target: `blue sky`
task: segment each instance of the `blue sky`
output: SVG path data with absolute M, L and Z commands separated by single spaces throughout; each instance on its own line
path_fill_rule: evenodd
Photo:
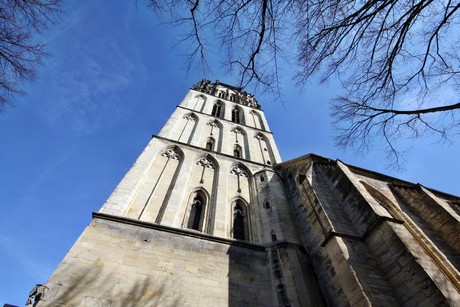
M 25 86 L 26 96 L 21 97 L 0 116 L 0 199 L 2 214 L 0 226 L 0 303 L 23 305 L 29 292 L 36 283 L 44 283 L 91 220 L 91 212 L 98 210 L 147 144 L 152 134 L 156 135 L 191 86 L 202 78 L 217 79 L 230 84 L 237 82 L 237 76 L 227 75 L 227 70 L 217 65 L 206 76 L 199 70 L 186 73 L 183 68 L 182 56 L 187 50 L 174 46 L 181 30 L 160 24 L 154 15 L 146 10 L 141 1 L 80 0 L 64 2 L 67 13 L 60 25 L 43 34 L 51 54 L 40 68 L 36 81 Z M 311 152 L 414 182 L 453 194 L 460 194 L 458 154 L 460 150 L 459 142 L 449 145 L 431 145 L 432 140 L 417 141 L 401 140 L 402 144 L 408 144 L 414 148 L 406 156 L 405 173 L 386 169 L 385 154 L 378 143 L 366 158 L 334 147 L 328 102 L 339 90 L 333 82 L 325 85 L 311 84 L 301 89 L 295 87 L 287 75 L 283 80 L 282 94 L 286 103 L 284 107 L 267 96 L 257 96 L 265 112 L 283 159 L 288 160 Z

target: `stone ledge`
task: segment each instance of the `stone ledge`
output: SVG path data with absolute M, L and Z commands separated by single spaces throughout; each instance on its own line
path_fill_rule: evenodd
M 237 240 L 218 237 L 187 229 L 176 228 L 168 226 L 151 223 L 129 218 L 117 216 L 109 214 L 97 212 L 93 212 L 92 215 L 93 219 L 98 219 L 111 221 L 125 224 L 132 225 L 144 228 L 154 229 L 160 231 L 172 233 L 205 240 L 229 245 L 233 246 L 237 246 L 256 250 L 265 251 L 266 247 L 258 244 Z
M 334 231 L 330 231 L 326 236 L 324 240 L 321 244 L 322 247 L 326 246 L 326 245 L 331 238 L 336 237 L 340 237 L 357 241 L 364 241 L 373 231 L 375 229 L 382 223 L 385 222 L 391 222 L 399 224 L 404 224 L 404 221 L 399 220 L 394 218 L 386 217 L 379 217 L 375 223 L 370 226 L 362 236 L 356 236 L 344 233 L 339 233 Z

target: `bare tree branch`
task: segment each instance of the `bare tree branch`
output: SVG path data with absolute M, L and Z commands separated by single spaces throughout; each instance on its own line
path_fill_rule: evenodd
M 180 15 L 182 7 L 188 7 L 191 15 L 192 30 L 187 37 L 196 47 L 193 52 L 200 52 L 200 57 L 207 58 L 214 45 L 226 50 L 227 56 L 224 66 L 237 69 L 241 86 L 259 85 L 279 94 L 280 79 L 279 60 L 296 57 L 299 68 L 296 77 L 300 85 L 318 75 L 324 81 L 336 75 L 342 83 L 344 92 L 333 104 L 332 111 L 337 129 L 337 144 L 366 152 L 375 138 L 380 137 L 386 145 L 388 154 L 395 166 L 399 167 L 401 152 L 395 142 L 403 136 L 415 138 L 433 134 L 445 141 L 453 129 L 458 129 L 458 103 L 452 101 L 460 89 L 459 20 L 460 0 L 376 0 L 366 1 L 344 0 L 278 0 L 193 1 L 179 0 L 148 0 L 152 7 L 166 7 Z M 218 39 L 210 45 L 202 44 L 202 37 Z M 450 120 L 442 121 L 443 114 L 450 114 Z M 184 19 L 173 17 L 173 22 Z
M 36 41 L 35 36 L 56 20 L 56 15 L 60 12 L 59 9 L 60 0 L 5 0 L 0 5 L 0 112 L 4 110 L 4 105 L 12 100 L 15 95 L 23 93 L 19 85 L 24 81 L 31 81 L 35 76 L 36 65 L 41 63 L 42 57 L 46 55 L 44 48 L 44 44 Z

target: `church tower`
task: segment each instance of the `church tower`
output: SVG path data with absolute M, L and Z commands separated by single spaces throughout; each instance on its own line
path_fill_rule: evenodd
M 460 198 L 402 180 L 312 154 L 282 162 L 262 109 L 253 96 L 238 88 L 218 82 L 203 80 L 191 88 L 158 135 L 153 137 L 132 167 L 84 231 L 45 285 L 36 285 L 30 295 L 27 306 L 343 306 L 458 306 L 460 301 Z
M 204 306 L 303 306 L 310 305 L 321 306 L 323 302 L 305 250 L 300 244 L 281 178 L 272 167 L 282 161 L 262 108 L 253 96 L 239 88 L 222 83 L 203 80 L 192 87 L 157 136 L 153 136 L 140 156 L 99 211 L 93 214 L 93 219 L 44 287 L 46 294 L 39 298 L 38 306 L 54 306 L 62 304 L 73 306 L 169 306 L 173 305 Z

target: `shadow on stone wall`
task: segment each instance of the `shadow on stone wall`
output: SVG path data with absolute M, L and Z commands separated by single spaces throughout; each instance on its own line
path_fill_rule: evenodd
M 131 283 L 128 282 L 130 277 L 123 278 L 124 274 L 116 271 L 111 274 L 107 274 L 102 270 L 103 266 L 101 262 L 97 261 L 91 266 L 74 273 L 71 278 L 64 283 L 48 284 L 49 289 L 45 296 L 43 301 L 39 302 L 36 306 L 86 306 L 90 307 L 141 306 L 158 306 L 159 304 L 171 306 L 181 306 L 181 297 L 171 297 L 171 292 L 165 291 L 170 286 L 171 281 L 168 282 L 165 277 L 161 280 L 154 280 L 146 276 L 139 275 L 135 282 Z M 82 289 L 85 289 L 85 294 L 82 293 Z M 90 292 L 86 289 L 92 289 Z
M 267 256 L 265 250 L 260 250 L 235 246 L 230 246 L 227 252 L 229 259 L 228 287 L 228 306 L 232 307 L 241 306 L 277 306 L 276 298 L 273 294 L 271 279 Z

